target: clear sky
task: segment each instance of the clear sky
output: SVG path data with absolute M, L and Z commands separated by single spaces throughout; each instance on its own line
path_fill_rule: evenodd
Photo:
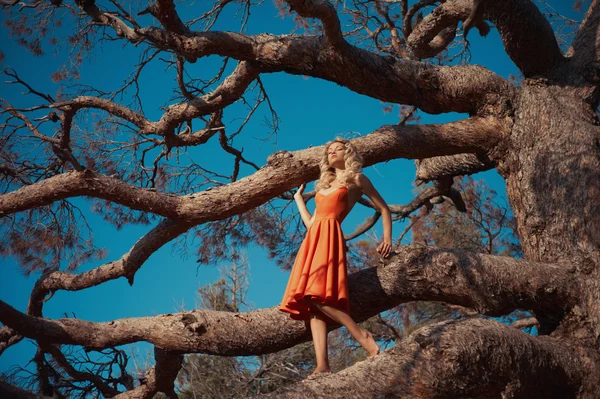
M 397 107 L 390 113 L 384 113 L 384 103 L 358 94 L 330 82 L 280 73 L 262 75 L 262 80 L 281 121 L 277 141 L 264 143 L 257 139 L 267 137 L 268 131 L 262 120 L 269 113 L 265 105 L 234 143 L 235 148 L 244 148 L 244 155 L 261 167 L 270 153 L 283 149 L 291 151 L 324 144 L 339 134 L 349 138 L 368 134 L 382 125 L 398 123 Z M 217 265 L 197 265 L 193 248 L 188 258 L 183 258 L 168 244 L 152 255 L 135 276 L 135 283 L 131 288 L 124 278 L 78 292 L 59 291 L 44 306 L 44 316 L 51 318 L 60 318 L 67 314 L 91 321 L 106 321 L 118 318 L 154 315 L 195 308 L 197 301 L 197 288 L 218 279 Z M 0 49 L 5 57 L 0 67 L 12 67 L 26 81 L 39 91 L 55 94 L 63 82 L 54 83 L 48 78 L 66 59 L 69 52 L 51 53 L 36 58 L 9 38 L 8 30 L 3 24 L 0 28 Z M 107 90 L 115 90 L 132 70 L 140 51 L 131 45 L 117 41 L 95 49 L 91 58 L 81 67 L 81 78 L 77 83 L 88 84 Z M 251 274 L 248 298 L 255 309 L 279 305 L 289 274 L 279 269 L 260 247 L 250 246 L 247 250 Z M 80 272 L 119 258 L 153 226 L 127 226 L 119 231 L 90 210 L 90 201 L 78 198 L 71 200 L 80 207 L 93 230 L 96 245 L 109 250 L 106 260 L 82 265 Z M 366 174 L 389 204 L 407 204 L 413 197 L 414 166 L 412 160 L 396 160 L 364 169 Z M 143 72 L 141 90 L 146 116 L 151 120 L 157 120 L 162 114 L 160 107 L 167 103 L 176 85 L 173 70 L 165 71 L 164 63 L 155 63 Z M 472 63 L 484 66 L 504 77 L 517 74 L 517 70 L 505 54 L 496 30 L 492 29 L 487 38 L 481 38 L 475 30 L 470 33 Z M 13 258 L 0 259 L 0 299 L 25 312 L 29 295 L 38 275 L 24 277 Z M 289 33 L 293 27 L 292 17 L 281 18 L 271 1 L 252 9 L 247 33 Z M 196 161 L 230 174 L 233 166 L 232 157 L 222 151 L 214 137 L 210 142 L 190 152 Z M 33 356 L 34 345 L 25 340 L 9 349 L 0 358 L 0 373 L 16 363 L 23 365 Z M 33 106 L 37 100 L 32 97 L 24 99 L 22 86 L 0 84 L 0 97 L 5 98 L 14 106 Z M 191 75 L 207 77 L 219 66 L 219 57 L 210 57 L 185 68 Z M 350 232 L 371 213 L 358 204 L 342 225 L 345 232 Z M 231 133 L 245 116 L 242 105 L 233 105 L 225 110 L 225 121 Z M 496 172 L 487 172 L 474 176 L 483 179 L 501 195 L 505 196 L 504 182 Z M 441 123 L 466 117 L 458 114 L 432 115 L 421 113 L 421 123 Z M 570 9 L 570 1 L 550 1 L 557 11 L 578 20 L 582 18 Z M 239 23 L 230 12 L 214 29 L 237 30 Z M 188 20 L 198 15 L 199 1 L 193 8 L 177 5 L 183 20 Z M 402 225 L 394 224 L 393 239 L 397 239 L 402 230 Z M 380 237 L 382 229 L 380 221 L 375 229 Z M 253 171 L 248 168 L 241 168 L 243 176 Z M 312 201 L 308 206 L 311 213 L 315 206 Z M 6 18 L 2 13 L 0 18 L 4 23 Z M 149 25 L 150 18 L 141 21 Z M 3 82 L 10 79 L 3 75 Z M 230 62 L 230 70 L 236 63 Z

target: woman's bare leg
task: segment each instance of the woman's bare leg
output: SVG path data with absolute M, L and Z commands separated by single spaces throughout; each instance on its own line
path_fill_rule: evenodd
M 359 327 L 348 314 L 331 306 L 321 304 L 311 299 L 311 303 L 325 314 L 335 321 L 346 327 L 351 334 L 363 347 L 368 353 L 370 359 L 379 353 L 379 348 L 371 334 L 367 331 Z
M 321 314 L 317 312 L 311 312 L 310 325 L 316 356 L 317 365 L 313 373 L 314 374 L 331 371 L 328 360 L 327 335 L 327 329 L 326 322 Z

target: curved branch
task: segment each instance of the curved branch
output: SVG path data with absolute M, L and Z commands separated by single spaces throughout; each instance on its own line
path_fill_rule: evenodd
M 382 214 L 377 210 L 373 215 L 368 218 L 350 234 L 343 236 L 346 241 L 354 239 L 358 237 L 370 229 L 376 224 Z M 369 207 L 376 208 L 369 200 Z M 364 200 L 362 197 L 359 201 Z
M 41 315 L 42 304 L 47 295 L 58 290 L 76 291 L 98 285 L 124 276 L 132 286 L 134 277 L 137 271 L 152 254 L 164 245 L 190 229 L 194 224 L 167 219 L 162 221 L 147 234 L 137 241 L 133 247 L 120 259 L 95 268 L 84 273 L 74 274 L 57 271 L 42 275 L 33 288 L 28 304 L 27 313 L 33 315 Z
M 429 42 L 437 35 L 445 29 L 459 21 L 468 21 L 463 28 L 467 30 L 473 25 L 477 26 L 483 34 L 487 33 L 484 25 L 483 18 L 492 21 L 497 28 L 502 39 L 506 52 L 526 78 L 536 75 L 549 75 L 553 69 L 560 65 L 564 59 L 555 37 L 552 26 L 531 0 L 507 0 L 502 2 L 485 0 L 449 0 L 439 6 L 419 24 L 407 39 L 407 44 L 414 47 L 415 54 L 422 52 L 430 51 Z M 477 13 L 472 15 L 475 5 Z
M 497 28 L 501 37 L 507 53 L 526 78 L 536 75 L 548 75 L 565 60 L 557 42 L 552 27 L 546 18 L 531 0 L 508 0 L 501 2 L 484 0 L 484 18 L 491 20 Z
M 415 27 L 407 38 L 407 45 L 415 56 L 420 59 L 433 57 L 445 50 L 455 37 L 458 22 L 460 21 L 460 15 L 449 11 L 449 7 L 442 5 L 437 8 Z
M 392 348 L 377 356 L 373 362 L 360 362 L 333 375 L 292 385 L 260 398 L 306 398 L 391 397 L 414 398 L 493 398 L 522 398 L 531 397 L 541 398 L 594 397 L 597 392 L 597 377 L 600 372 L 600 359 L 590 351 L 569 345 L 551 338 L 530 336 L 504 324 L 479 318 L 441 322 L 421 328 Z
M 23 336 L 19 335 L 16 331 L 6 326 L 2 326 L 4 327 L 0 327 L 0 355 L 9 347 L 16 344 L 22 340 Z
M 600 70 L 597 63 L 600 62 L 600 4 L 595 0 L 590 6 L 580 26 L 575 39 L 568 53 L 573 59 L 575 66 L 587 81 L 595 87 L 600 86 Z M 597 89 L 591 91 L 586 97 L 597 107 L 600 100 L 600 95 Z
M 512 85 L 504 79 L 484 68 L 472 66 L 439 67 L 418 62 L 384 57 L 348 44 L 332 47 L 329 41 L 319 36 L 284 35 L 280 36 L 267 34 L 252 36 L 239 33 L 212 31 L 181 34 L 154 27 L 147 27 L 134 30 L 124 28 L 125 23 L 110 15 L 101 13 L 91 0 L 91 5 L 83 8 L 98 24 L 114 28 L 117 34 L 135 43 L 146 39 L 159 49 L 172 51 L 192 62 L 199 58 L 213 54 L 229 57 L 242 61 L 255 62 L 262 72 L 284 72 L 315 77 L 335 82 L 357 92 L 388 102 L 414 105 L 429 113 L 454 112 L 476 113 L 489 99 L 486 95 L 490 92 L 507 94 L 512 91 Z M 334 8 L 319 1 L 299 2 L 289 0 L 290 4 L 302 4 L 301 8 L 308 15 L 319 17 L 324 21 L 333 21 Z M 337 25 L 326 23 L 327 38 L 337 37 Z
M 232 73 L 212 92 L 188 101 L 169 106 L 159 121 L 155 122 L 150 122 L 142 115 L 128 108 L 109 100 L 97 97 L 87 96 L 80 96 L 68 101 L 51 104 L 47 107 L 60 109 L 67 107 L 73 112 L 85 108 L 95 108 L 103 110 L 128 121 L 139 128 L 139 134 L 153 134 L 161 136 L 170 136 L 171 146 L 195 145 L 206 141 L 205 135 L 191 134 L 173 135 L 175 128 L 184 122 L 202 116 L 214 113 L 233 103 L 244 93 L 247 88 L 259 75 L 259 69 L 250 62 L 240 62 Z
M 489 159 L 486 154 L 480 153 L 474 153 L 470 154 L 461 154 L 446 156 L 434 157 L 422 159 L 415 161 L 416 167 L 416 180 L 427 181 L 436 180 L 441 178 L 448 177 L 467 175 L 489 170 L 495 167 L 494 162 Z
M 315 77 L 337 83 L 359 93 L 388 102 L 414 105 L 429 113 L 454 112 L 476 113 L 489 99 L 482 94 L 491 92 L 509 95 L 513 86 L 504 79 L 484 68 L 477 66 L 450 66 L 442 67 L 409 60 L 401 60 L 390 57 L 384 57 L 350 45 L 344 46 L 343 50 L 334 50 L 326 46 L 319 38 L 303 36 L 278 36 L 270 35 L 250 36 L 225 32 L 205 32 L 196 34 L 179 43 L 163 43 L 160 36 L 148 35 L 156 46 L 165 46 L 188 59 L 195 59 L 211 54 L 216 54 L 242 60 L 253 61 L 261 65 L 262 72 L 284 72 Z
M 47 205 L 57 200 L 79 196 L 88 196 L 104 199 L 124 205 L 130 208 L 153 213 L 170 218 L 183 220 L 197 224 L 229 217 L 255 207 L 303 182 L 316 178 L 318 174 L 318 161 L 323 147 L 319 146 L 291 153 L 275 154 L 270 157 L 269 164 L 252 175 L 227 185 L 199 193 L 179 197 L 140 188 L 126 183 L 118 179 L 99 174 L 90 170 L 68 172 L 19 189 L 0 196 L 0 217 L 28 209 Z M 473 117 L 462 121 L 439 125 L 387 125 L 368 135 L 353 141 L 363 156 L 366 166 L 397 158 L 421 158 L 459 153 L 487 151 L 495 146 L 502 138 L 504 128 L 497 119 Z
M 443 195 L 451 198 L 456 208 L 461 212 L 465 212 L 465 206 L 461 196 L 457 191 L 452 189 L 453 178 L 443 178 L 435 182 L 435 184 L 419 193 L 407 206 L 390 206 L 391 212 L 397 215 L 398 218 L 405 218 L 410 214 L 423 206 L 431 207 L 430 201 L 435 198 Z
M 578 276 L 563 266 L 517 260 L 512 258 L 470 253 L 465 251 L 431 248 L 401 247 L 385 266 L 363 270 L 349 276 L 349 289 L 353 299 L 350 310 L 354 320 L 359 322 L 402 303 L 417 300 L 443 301 L 471 308 L 488 315 L 502 315 L 518 308 L 522 308 L 562 314 L 576 304 L 580 289 Z M 269 353 L 296 345 L 311 338 L 306 323 L 294 321 L 278 310 L 278 306 L 273 308 L 241 313 L 200 310 L 175 314 L 116 320 L 104 323 L 95 323 L 77 319 L 52 320 L 25 315 L 0 300 L 0 321 L 24 336 L 54 344 L 74 344 L 96 349 L 131 343 L 144 340 L 165 349 L 186 352 L 199 352 L 231 356 Z M 248 329 L 254 332 L 250 337 L 247 333 Z
M 326 38 L 333 47 L 338 47 L 346 44 L 342 33 L 339 19 L 334 6 L 328 0 L 285 0 L 290 6 L 290 10 L 297 12 L 300 16 L 308 18 L 319 18 L 323 24 Z
M 412 22 L 413 17 L 423 8 L 435 4 L 440 0 L 421 0 L 416 3 L 410 7 L 404 15 L 403 26 L 403 30 L 404 36 L 407 40 L 413 31 Z

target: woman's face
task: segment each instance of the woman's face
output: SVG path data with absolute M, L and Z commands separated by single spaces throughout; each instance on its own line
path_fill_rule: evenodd
M 345 152 L 345 144 L 338 142 L 334 142 L 329 146 L 327 151 L 328 157 L 328 161 L 331 166 L 340 166 L 343 168 L 345 164 L 344 158 Z

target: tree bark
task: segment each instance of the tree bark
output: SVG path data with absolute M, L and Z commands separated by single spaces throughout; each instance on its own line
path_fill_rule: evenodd
M 600 373 L 600 360 L 595 352 L 584 351 L 548 337 L 532 337 L 504 324 L 479 318 L 438 323 L 418 330 L 392 348 L 377 356 L 373 361 L 365 360 L 335 374 L 301 382 L 262 398 L 382 398 L 393 397 L 426 399 L 431 398 L 553 398 L 560 399 L 573 398 L 590 399 L 597 398 L 600 387 L 597 377 Z
M 499 168 L 507 183 L 507 191 L 517 222 L 518 231 L 525 257 L 532 260 L 576 265 L 577 269 L 585 275 L 580 314 L 569 316 L 569 322 L 565 324 L 563 334 L 577 337 L 597 347 L 600 342 L 600 218 L 600 148 L 599 144 L 600 131 L 593 109 L 580 98 L 577 91 L 527 81 L 522 89 L 512 134 L 509 154 Z M 580 323 L 582 318 L 588 319 L 589 323 Z
M 466 251 L 433 248 L 399 247 L 395 255 L 379 267 L 363 270 L 349 276 L 350 308 L 352 318 L 359 323 L 401 303 L 418 300 L 443 301 L 475 309 L 480 313 L 496 316 L 506 314 L 517 308 L 534 309 L 553 315 L 562 315 L 576 305 L 581 287 L 572 270 L 556 265 L 522 261 L 511 258 L 470 253 Z M 72 344 L 99 349 L 141 341 L 146 341 L 166 350 L 186 352 L 197 352 L 231 356 L 269 353 L 290 347 L 310 339 L 308 325 L 291 319 L 276 307 L 245 313 L 202 310 L 149 317 L 120 319 L 105 323 L 96 323 L 78 319 L 64 319 L 52 320 L 25 315 L 0 300 L 0 321 L 25 337 L 60 344 Z M 250 330 L 254 332 L 250 337 L 246 332 Z

